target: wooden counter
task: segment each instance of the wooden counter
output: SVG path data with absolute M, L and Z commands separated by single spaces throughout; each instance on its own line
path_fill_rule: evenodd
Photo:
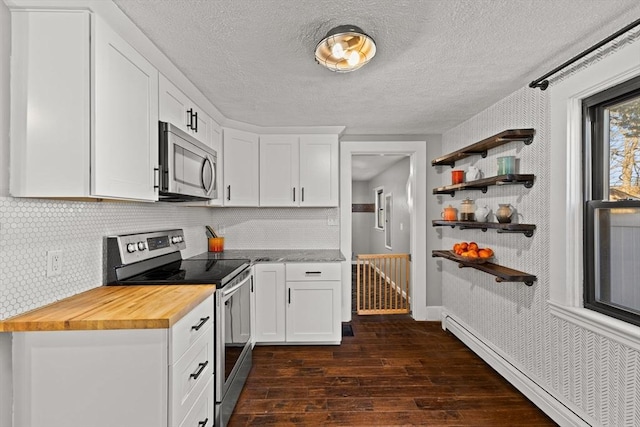
M 187 285 L 173 286 L 169 285 L 157 286 L 104 286 L 84 292 L 0 322 L 0 332 L 49 331 L 76 330 L 139 329 L 148 329 L 169 328 L 191 310 L 215 292 L 215 285 Z

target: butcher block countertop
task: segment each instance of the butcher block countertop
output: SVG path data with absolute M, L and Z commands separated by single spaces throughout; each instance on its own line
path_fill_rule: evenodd
M 169 328 L 200 303 L 215 292 L 215 285 L 186 285 L 178 286 L 164 285 L 158 286 L 146 285 L 144 286 L 104 286 L 92 289 L 45 306 L 0 322 L 0 332 L 51 331 L 76 330 L 142 329 Z

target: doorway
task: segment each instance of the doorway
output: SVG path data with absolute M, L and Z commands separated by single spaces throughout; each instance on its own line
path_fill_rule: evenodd
M 407 225 L 411 232 L 408 238 L 408 248 L 413 260 L 410 267 L 411 286 L 410 293 L 412 301 L 412 317 L 417 320 L 426 320 L 426 170 L 427 166 L 426 141 L 390 141 L 341 141 L 340 161 L 341 177 L 340 187 L 341 201 L 340 205 L 341 229 L 341 252 L 350 260 L 353 254 L 352 229 L 352 205 L 353 201 L 352 180 L 352 156 L 367 156 L 393 155 L 407 157 L 409 164 L 409 177 L 406 182 L 406 200 L 411 209 Z M 342 278 L 343 282 L 343 299 L 342 316 L 343 322 L 351 321 L 352 311 L 352 270 L 351 261 L 344 263 Z M 393 249 L 393 230 L 388 238 Z M 383 231 L 381 236 L 383 246 L 387 235 Z M 385 206 L 387 201 L 383 197 L 382 202 Z

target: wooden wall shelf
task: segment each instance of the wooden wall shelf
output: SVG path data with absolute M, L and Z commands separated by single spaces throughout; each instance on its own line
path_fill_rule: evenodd
M 525 145 L 531 145 L 535 133 L 535 129 L 514 129 L 507 130 L 461 149 L 438 158 L 432 160 L 432 166 L 447 165 L 454 167 L 456 161 L 475 155 L 486 157 L 489 149 L 495 148 L 513 141 L 523 141 Z
M 453 228 L 457 227 L 461 230 L 468 229 L 479 229 L 485 232 L 489 229 L 495 229 L 499 233 L 521 233 L 528 237 L 532 237 L 537 225 L 529 224 L 502 223 L 486 222 L 464 221 L 456 221 L 434 220 L 432 222 L 432 226 L 449 226 Z
M 508 174 L 506 175 L 501 175 L 458 184 L 454 184 L 436 188 L 433 189 L 433 194 L 449 194 L 453 197 L 456 191 L 469 190 L 480 190 L 484 193 L 486 193 L 489 186 L 500 185 L 521 184 L 530 189 L 533 185 L 535 180 L 535 175 L 531 174 Z
M 496 276 L 496 282 L 522 282 L 528 286 L 532 286 L 537 279 L 536 276 L 496 264 L 488 262 L 482 264 L 468 263 L 455 258 L 450 251 L 440 250 L 434 250 L 432 253 L 432 257 L 441 257 L 458 263 L 459 268 L 469 267 Z

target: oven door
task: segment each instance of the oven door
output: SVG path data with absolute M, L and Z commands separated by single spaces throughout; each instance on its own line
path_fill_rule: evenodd
M 216 292 L 216 368 L 215 372 L 216 378 L 216 402 L 222 402 L 225 398 L 227 393 L 231 393 L 230 389 L 234 388 L 234 383 L 238 384 L 237 395 L 241 390 L 248 373 L 246 359 L 249 358 L 248 365 L 250 370 L 251 347 L 250 300 L 251 291 L 250 286 L 252 277 L 249 269 L 240 275 L 244 276 L 238 283 L 230 284 Z
M 169 124 L 161 123 L 161 141 L 160 152 L 161 180 L 160 195 L 164 200 L 179 199 L 213 199 L 217 197 L 217 153 L 212 148 L 206 146 L 180 130 Z

